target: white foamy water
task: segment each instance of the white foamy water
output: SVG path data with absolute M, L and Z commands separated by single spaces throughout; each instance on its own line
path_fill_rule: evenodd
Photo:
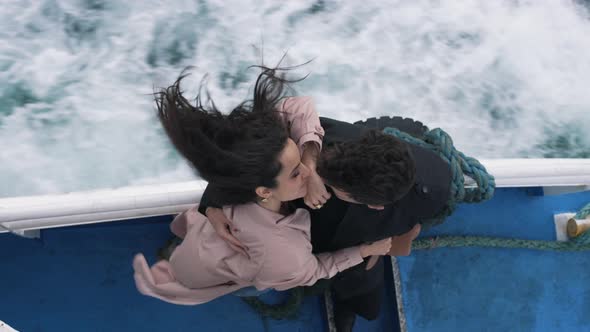
M 590 157 L 590 37 L 589 9 L 570 0 L 512 1 L 260 1 L 139 1 L 127 4 L 113 0 L 34 0 L 4 0 L 0 9 L 0 197 L 59 192 L 193 179 L 194 175 L 168 144 L 155 118 L 150 94 L 155 86 L 169 85 L 185 66 L 196 66 L 185 87 L 189 92 L 205 72 L 210 74 L 209 88 L 217 104 L 227 111 L 248 95 L 257 70 L 245 70 L 250 65 L 260 63 L 263 44 L 265 62 L 272 66 L 287 49 L 289 64 L 315 60 L 297 72 L 311 75 L 296 87 L 299 93 L 315 96 L 320 115 L 351 121 L 384 114 L 418 118 L 430 127 L 441 127 L 450 133 L 459 149 L 477 157 Z

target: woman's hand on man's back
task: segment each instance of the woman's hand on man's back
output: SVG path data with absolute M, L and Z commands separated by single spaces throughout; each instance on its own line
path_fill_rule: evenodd
M 247 249 L 232 233 L 238 231 L 235 227 L 234 229 L 232 222 L 224 214 L 222 209 L 211 207 L 206 208 L 206 214 L 209 221 L 213 227 L 218 236 L 224 240 L 233 250 L 237 251 L 246 256 L 248 256 Z

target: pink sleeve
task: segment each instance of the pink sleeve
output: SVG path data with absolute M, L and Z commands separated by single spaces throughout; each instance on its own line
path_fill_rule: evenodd
M 320 123 L 319 116 L 316 111 L 314 102 L 311 97 L 302 96 L 300 97 L 290 97 L 285 99 L 279 109 L 279 113 L 286 122 L 290 132 L 290 136 L 297 144 L 300 151 L 303 151 L 303 145 L 308 142 L 316 142 L 321 150 L 324 131 Z
M 274 288 L 278 290 L 283 290 L 301 286 L 313 285 L 319 279 L 325 279 L 330 278 L 338 273 L 363 262 L 360 252 L 359 246 L 347 248 L 333 252 L 314 255 L 311 252 L 311 248 L 286 248 L 283 246 L 281 251 L 275 251 L 275 255 L 267 255 L 263 268 L 261 269 L 257 278 L 258 283 L 257 288 Z

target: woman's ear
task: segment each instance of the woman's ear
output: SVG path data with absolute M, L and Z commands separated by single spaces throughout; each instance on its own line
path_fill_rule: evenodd
M 256 188 L 255 191 L 257 195 L 260 199 L 266 199 L 270 198 L 271 194 L 272 194 L 271 190 L 269 188 L 262 186 L 260 186 Z

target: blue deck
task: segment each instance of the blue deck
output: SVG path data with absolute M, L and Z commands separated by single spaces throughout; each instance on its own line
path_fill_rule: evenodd
M 44 230 L 40 240 L 30 240 L 7 234 L 0 234 L 0 319 L 22 332 L 37 331 L 221 331 L 325 331 L 327 326 L 322 301 L 319 297 L 307 298 L 297 320 L 264 320 L 237 297 L 229 295 L 199 306 L 178 306 L 140 295 L 135 288 L 132 276 L 131 261 L 134 253 L 143 252 L 150 261 L 154 262 L 156 249 L 163 244 L 171 235 L 168 230 L 169 216 L 131 221 Z M 386 294 L 385 303 L 380 321 L 368 322 L 361 319 L 357 322 L 356 331 L 392 331 L 397 316 L 392 294 L 385 290 Z M 281 299 L 285 294 L 274 293 L 266 296 L 268 300 Z
M 409 332 L 464 331 L 590 331 L 590 316 L 587 312 L 590 307 L 590 252 L 562 253 L 515 249 L 439 248 L 430 250 L 415 251 L 412 256 L 398 259 L 402 283 L 403 303 Z M 585 192 L 555 196 L 536 196 L 523 189 L 498 190 L 492 201 L 477 205 L 464 205 L 444 224 L 433 229 L 424 235 L 480 235 L 529 239 L 555 240 L 553 214 L 564 212 L 575 212 L 590 201 L 590 192 Z
M 42 231 L 42 240 L 30 240 L 0 233 L 0 319 L 21 331 L 326 331 L 322 300 L 316 297 L 306 299 L 298 320 L 263 320 L 237 297 L 227 296 L 201 306 L 189 307 L 171 305 L 138 294 L 133 284 L 130 262 L 135 252 L 144 252 L 152 261 L 157 247 L 162 245 L 170 236 L 167 226 L 170 218 L 162 217 L 123 222 L 48 230 Z M 412 256 L 398 260 L 402 279 L 405 312 L 409 331 L 590 331 L 590 317 L 584 314 L 590 306 L 590 253 L 558 253 L 495 249 L 440 249 L 415 251 Z M 499 190 L 492 201 L 477 205 L 464 205 L 444 224 L 425 234 L 447 234 L 481 235 L 553 240 L 554 236 L 553 213 L 576 211 L 590 200 L 590 192 L 553 196 L 534 196 L 521 189 Z M 392 331 L 396 323 L 394 302 L 391 290 L 386 290 L 386 305 L 378 322 L 358 321 L 355 331 Z M 273 293 L 271 300 L 282 295 Z

